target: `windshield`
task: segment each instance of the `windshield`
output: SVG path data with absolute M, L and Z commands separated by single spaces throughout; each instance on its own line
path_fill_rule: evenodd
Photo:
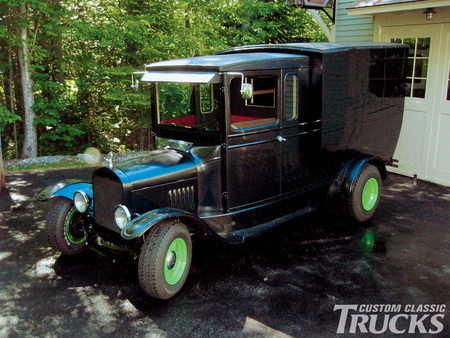
M 219 84 L 195 83 L 175 83 L 159 82 L 156 84 L 157 102 L 158 124 L 163 125 L 168 125 L 186 128 L 192 128 L 210 131 L 219 131 L 219 105 L 218 101 L 219 95 Z

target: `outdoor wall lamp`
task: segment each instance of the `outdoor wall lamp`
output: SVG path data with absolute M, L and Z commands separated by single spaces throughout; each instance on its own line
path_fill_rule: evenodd
M 430 21 L 431 19 L 432 21 L 433 14 L 434 14 L 438 13 L 432 8 L 428 8 L 427 10 L 422 13 L 426 15 L 426 19 Z

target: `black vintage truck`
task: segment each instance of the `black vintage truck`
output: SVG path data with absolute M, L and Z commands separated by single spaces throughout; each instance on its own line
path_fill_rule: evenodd
M 351 220 L 362 222 L 371 218 L 378 206 L 382 179 L 386 176 L 386 165 L 391 162 L 401 127 L 406 88 L 403 77 L 408 46 L 384 43 L 294 43 L 286 44 L 245 46 L 222 51 L 215 55 L 165 61 L 147 65 L 141 81 L 149 84 L 154 136 L 157 149 L 144 156 L 95 170 L 91 182 L 67 180 L 44 189 L 39 196 L 40 200 L 54 199 L 46 220 L 47 239 L 53 248 L 67 255 L 76 254 L 90 246 L 100 245 L 106 241 L 123 248 L 139 258 L 138 274 L 141 286 L 148 295 L 163 299 L 171 298 L 182 288 L 189 272 L 192 254 L 191 233 L 207 233 L 229 243 L 240 243 L 294 218 L 328 204 L 338 208 Z

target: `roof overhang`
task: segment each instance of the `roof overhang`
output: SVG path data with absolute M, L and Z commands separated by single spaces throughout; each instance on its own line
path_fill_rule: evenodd
M 420 10 L 430 8 L 446 7 L 450 7 L 450 0 L 415 0 L 411 1 L 393 0 L 362 0 L 355 3 L 347 9 L 348 15 L 355 16 L 372 16 L 377 14 L 388 13 L 411 10 Z
M 220 83 L 220 76 L 218 73 L 210 72 L 173 72 L 169 71 L 163 72 L 145 72 L 141 80 L 145 82 L 166 82 L 189 83 Z

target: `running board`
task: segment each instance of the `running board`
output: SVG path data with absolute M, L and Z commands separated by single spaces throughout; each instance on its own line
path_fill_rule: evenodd
M 317 208 L 311 207 L 306 207 L 287 215 L 278 218 L 269 222 L 265 223 L 249 228 L 241 230 L 236 231 L 229 234 L 225 239 L 231 242 L 240 242 L 242 243 L 249 239 L 275 228 L 279 226 L 300 216 L 313 212 Z

